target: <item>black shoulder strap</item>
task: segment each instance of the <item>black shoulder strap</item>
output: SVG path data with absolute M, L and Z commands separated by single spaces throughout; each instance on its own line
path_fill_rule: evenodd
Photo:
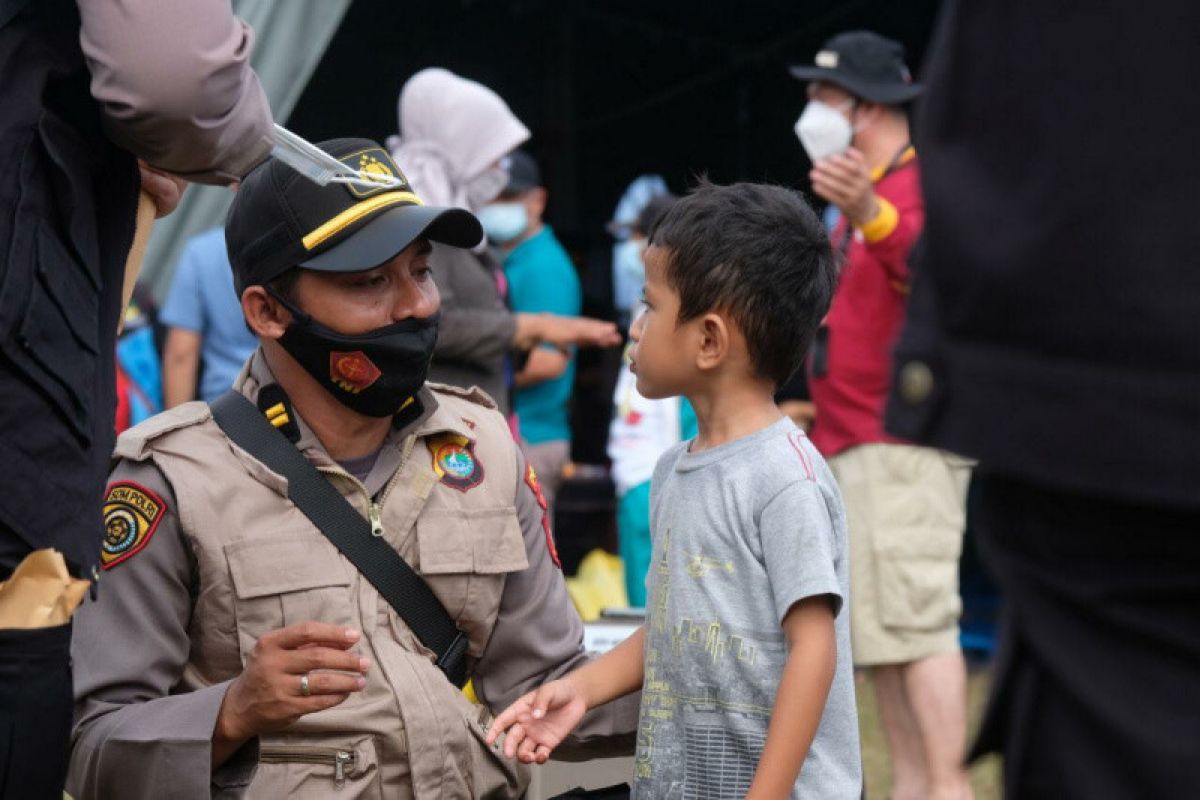
M 462 687 L 466 682 L 465 654 L 468 641 L 429 587 L 382 537 L 372 535 L 371 526 L 316 468 L 312 466 L 292 443 L 269 423 L 256 406 L 238 392 L 230 390 L 210 404 L 214 419 L 228 437 L 271 469 L 288 479 L 288 497 L 388 601 L 422 643 L 437 654 L 437 665 L 456 686 Z

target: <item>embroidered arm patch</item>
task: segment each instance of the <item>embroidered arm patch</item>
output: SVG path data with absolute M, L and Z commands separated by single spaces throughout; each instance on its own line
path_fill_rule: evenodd
M 538 505 L 542 510 L 542 523 L 548 550 L 554 564 L 561 570 L 562 566 L 552 531 L 549 517 L 548 506 L 535 470 L 532 464 L 527 464 L 525 481 L 534 494 Z
M 484 467 L 474 452 L 474 443 L 465 437 L 450 432 L 430 438 L 426 442 L 431 454 L 434 472 L 441 483 L 464 493 L 482 483 L 484 476 Z
M 128 481 L 118 481 L 109 485 L 103 507 L 105 532 L 101 552 L 101 567 L 106 570 L 127 559 L 145 547 L 154 533 L 167 509 L 166 503 L 154 492 L 134 482 Z

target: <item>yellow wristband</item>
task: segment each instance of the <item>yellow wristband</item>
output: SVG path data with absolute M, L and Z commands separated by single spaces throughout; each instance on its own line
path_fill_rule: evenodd
M 893 232 L 898 224 L 898 213 L 894 205 L 882 197 L 878 197 L 877 201 L 879 208 L 875 216 L 871 220 L 858 227 L 867 243 L 875 243 L 885 238 Z

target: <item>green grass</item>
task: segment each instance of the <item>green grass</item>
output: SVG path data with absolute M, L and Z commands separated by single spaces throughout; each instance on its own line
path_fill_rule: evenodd
M 864 771 L 868 800 L 885 800 L 890 792 L 891 772 L 886 743 L 878 711 L 875 692 L 871 679 L 866 673 L 859 672 L 855 675 Z M 976 800 L 1000 800 L 1003 796 L 1000 762 L 998 757 L 990 756 L 975 765 L 971 771 L 971 780 Z M 990 674 L 986 668 L 972 668 L 968 677 L 969 729 L 972 735 L 978 726 L 986 698 Z

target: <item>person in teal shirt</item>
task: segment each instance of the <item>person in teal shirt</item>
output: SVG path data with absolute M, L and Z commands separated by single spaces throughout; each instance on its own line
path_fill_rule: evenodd
M 498 247 L 504 257 L 503 269 L 508 285 L 509 304 L 514 312 L 539 313 L 579 316 L 582 303 L 581 288 L 575 268 L 550 227 L 542 219 L 547 199 L 536 162 L 524 151 L 516 151 L 507 159 L 510 181 L 498 199 L 481 210 L 478 215 L 490 242 Z M 529 464 L 537 471 L 547 503 L 552 507 L 570 452 L 571 435 L 569 411 L 575 368 L 574 354 L 548 344 L 532 350 L 523 364 L 518 364 L 514 376 L 514 405 Z

